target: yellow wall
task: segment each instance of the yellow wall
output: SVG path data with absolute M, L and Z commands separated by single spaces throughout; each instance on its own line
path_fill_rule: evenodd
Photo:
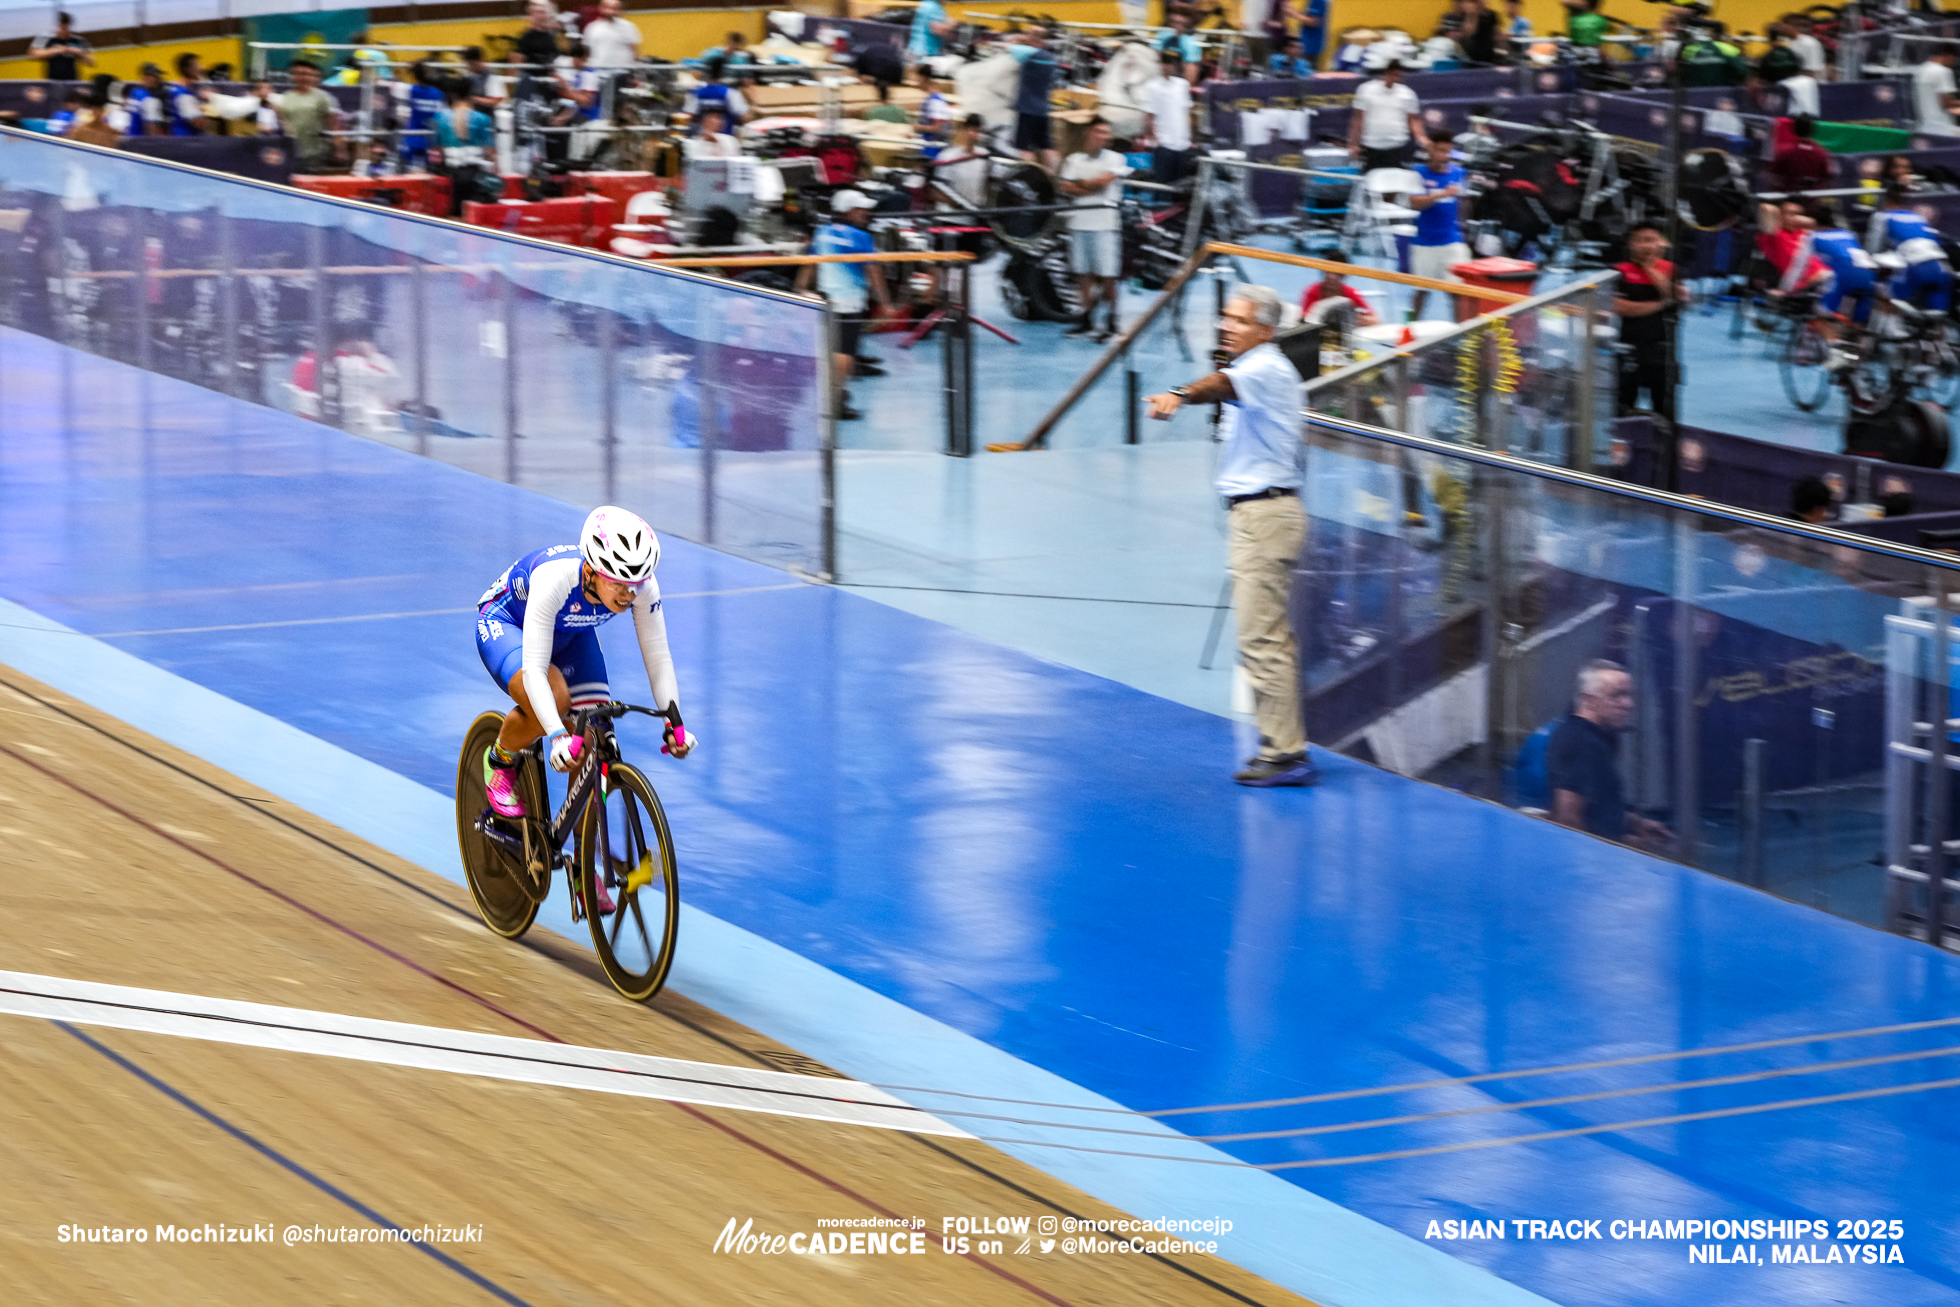
M 728 9 L 633 11 L 629 3 L 624 15 L 638 26 L 643 36 L 642 54 L 650 58 L 673 60 L 696 56 L 703 50 L 723 43 L 728 33 L 741 30 L 753 44 L 761 41 L 765 28 L 765 9 Z M 379 25 L 370 30 L 374 39 L 396 44 L 419 42 L 438 45 L 482 45 L 489 34 L 515 36 L 527 26 L 521 18 L 511 18 Z
M 86 77 L 103 71 L 125 81 L 135 80 L 142 64 L 152 61 L 174 76 L 171 64 L 179 53 L 189 52 L 198 54 L 207 66 L 219 62 L 229 62 L 241 70 L 244 66 L 242 41 L 236 37 L 110 48 L 96 51 L 96 66 L 82 70 Z M 17 59 L 0 61 L 0 79 L 38 79 L 44 76 L 44 65 L 38 60 Z
M 643 51 L 650 56 L 671 59 L 694 56 L 707 47 L 720 44 L 729 31 L 742 30 L 754 43 L 763 37 L 765 9 L 630 11 L 626 15 L 639 25 L 646 39 Z M 1330 17 L 1330 39 L 1343 28 L 1361 25 L 1399 27 L 1421 40 L 1432 30 L 1444 7 L 1442 0 L 1335 0 Z M 132 81 L 144 61 L 166 66 L 181 51 L 196 51 L 207 64 L 226 60 L 244 69 L 244 52 L 240 38 L 155 44 L 98 51 L 96 69 Z M 396 44 L 479 45 L 491 34 L 515 35 L 525 27 L 521 18 L 380 25 L 373 29 L 374 38 Z M 972 13 L 1005 13 L 1016 9 L 1075 22 L 1117 22 L 1117 0 L 994 0 L 949 4 L 949 12 L 960 18 Z M 1723 0 L 1719 15 L 1732 31 L 1757 31 L 1795 7 L 1789 0 Z M 1540 33 L 1563 30 L 1565 11 L 1557 0 L 1527 0 L 1525 11 Z M 1608 0 L 1607 13 L 1646 26 L 1654 26 L 1662 10 L 1635 0 Z M 40 61 L 0 60 L 0 78 L 38 78 L 43 74 Z

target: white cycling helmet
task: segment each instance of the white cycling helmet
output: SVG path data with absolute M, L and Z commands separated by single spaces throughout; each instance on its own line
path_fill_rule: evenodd
M 584 560 L 598 572 L 611 579 L 637 585 L 650 579 L 658 565 L 660 554 L 659 540 L 651 527 L 639 515 L 615 506 L 600 506 L 588 515 L 581 532 L 581 549 Z

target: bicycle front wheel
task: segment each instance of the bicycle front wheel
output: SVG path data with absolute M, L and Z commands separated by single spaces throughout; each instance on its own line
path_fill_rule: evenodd
M 587 917 L 595 947 L 608 978 L 623 995 L 640 1003 L 648 1000 L 664 985 L 674 957 L 680 905 L 677 868 L 670 831 L 657 795 L 642 773 L 621 761 L 609 764 L 607 786 L 589 801 L 581 825 L 578 853 L 580 891 L 589 909 L 600 904 L 599 886 L 606 886 L 616 903 L 613 912 L 588 911 Z

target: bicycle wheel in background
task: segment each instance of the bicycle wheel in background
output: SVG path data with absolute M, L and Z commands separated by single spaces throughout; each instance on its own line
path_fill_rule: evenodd
M 1843 371 L 1842 376 L 1848 406 L 1852 414 L 1862 417 L 1872 416 L 1887 409 L 1899 395 L 1897 387 L 1900 372 L 1899 353 L 1903 347 L 1900 342 L 1884 340 L 1868 341 L 1859 359 Z
M 1795 323 L 1779 357 L 1779 369 L 1786 395 L 1797 408 L 1805 412 L 1817 411 L 1829 397 L 1832 378 L 1823 366 L 1829 356 L 1830 345 L 1810 321 Z
M 497 737 L 503 721 L 502 713 L 484 712 L 470 725 L 460 757 L 456 789 L 456 805 L 459 846 L 470 891 L 484 922 L 496 933 L 509 939 L 521 936 L 534 921 L 543 897 L 526 889 L 536 881 L 523 864 L 522 858 L 489 839 L 476 829 L 476 823 L 489 807 L 482 772 L 484 754 Z M 536 758 L 526 755 L 518 769 L 517 790 L 530 813 L 537 815 L 549 812 Z M 549 887 L 548 871 L 542 885 Z
M 588 912 L 587 917 L 596 949 L 607 976 L 623 995 L 641 1003 L 651 998 L 665 982 L 674 957 L 679 906 L 677 865 L 668 824 L 652 786 L 638 770 L 617 760 L 609 765 L 607 789 L 588 803 L 581 827 L 578 847 L 579 889 L 587 906 L 598 902 L 596 887 L 602 877 L 617 904 L 613 913 Z

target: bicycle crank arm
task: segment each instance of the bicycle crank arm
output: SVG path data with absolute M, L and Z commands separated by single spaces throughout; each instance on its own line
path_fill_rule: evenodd
M 493 818 L 491 809 L 487 809 L 478 818 L 474 824 L 474 829 L 491 841 L 521 856 L 524 852 L 524 842 L 522 838 L 507 831 Z

